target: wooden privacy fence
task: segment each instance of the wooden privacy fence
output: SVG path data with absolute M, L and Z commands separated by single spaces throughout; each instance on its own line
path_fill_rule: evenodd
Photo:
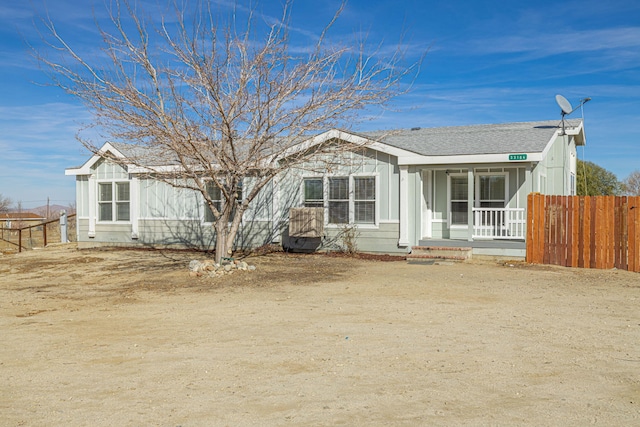
M 640 273 L 640 197 L 614 196 L 551 196 L 534 193 L 528 196 L 526 251 L 526 262 L 541 264 L 551 264 L 574 267 L 608 269 L 617 268 Z
M 38 247 L 44 247 L 48 244 L 53 243 L 57 243 L 69 241 L 69 237 L 74 238 L 75 222 L 76 213 L 65 216 L 66 223 L 66 227 L 61 227 L 61 218 L 52 219 L 38 224 L 15 228 L 0 228 L 0 252 L 20 252 L 24 249 L 32 249 Z M 67 230 L 67 236 L 62 236 L 62 229 Z M 73 231 L 70 234 L 69 230 Z

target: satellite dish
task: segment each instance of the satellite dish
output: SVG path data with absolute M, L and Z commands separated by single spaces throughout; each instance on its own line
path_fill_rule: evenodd
M 555 98 L 557 103 L 561 109 L 562 111 L 562 116 L 570 114 L 573 110 L 572 106 L 568 100 L 563 96 L 558 94 Z

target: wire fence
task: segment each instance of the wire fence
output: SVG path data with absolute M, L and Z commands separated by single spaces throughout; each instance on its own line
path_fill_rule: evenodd
M 47 246 L 48 244 L 75 241 L 75 231 L 76 214 L 63 215 L 59 218 L 48 220 L 37 224 L 23 225 L 24 221 L 19 221 L 10 228 L 0 227 L 0 252 L 5 253 L 13 253 Z

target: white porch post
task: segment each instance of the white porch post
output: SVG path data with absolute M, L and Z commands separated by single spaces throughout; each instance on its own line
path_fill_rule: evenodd
M 409 198 L 408 179 L 408 165 L 400 165 L 400 190 L 399 199 L 400 203 L 399 210 L 399 236 L 398 247 L 405 247 L 409 246 L 409 209 L 408 202 Z
M 473 241 L 473 226 L 474 220 L 473 216 L 474 196 L 475 185 L 474 184 L 474 176 L 473 169 L 469 167 L 468 172 L 468 196 L 467 194 L 468 202 L 468 241 Z
M 139 184 L 140 182 L 137 176 L 132 176 L 130 184 L 130 219 L 132 228 L 131 235 L 132 240 L 138 239 L 139 233 L 139 225 L 140 203 L 141 203 L 140 198 Z
M 96 198 L 97 186 L 96 179 L 94 175 L 90 175 L 88 179 L 88 207 L 89 217 L 88 238 L 94 238 L 96 234 L 96 224 L 97 196 Z
M 422 227 L 422 231 L 420 237 L 432 238 L 432 209 L 433 187 L 433 170 L 422 170 L 422 198 L 423 206 L 422 213 L 423 217 L 421 221 Z

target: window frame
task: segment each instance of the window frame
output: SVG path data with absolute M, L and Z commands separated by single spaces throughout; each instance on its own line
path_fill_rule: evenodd
M 304 207 L 307 203 L 305 189 L 305 180 L 322 180 L 323 196 L 322 204 L 325 214 L 325 226 L 329 228 L 340 228 L 349 225 L 353 225 L 362 228 L 368 228 L 373 229 L 379 227 L 380 219 L 380 182 L 379 173 L 375 173 L 335 174 L 321 176 L 315 175 L 307 175 L 303 176 L 300 184 L 300 199 L 298 205 Z M 374 187 L 373 199 L 355 199 L 355 179 L 372 178 Z M 348 202 L 347 222 L 343 223 L 335 223 L 329 221 L 330 202 Z M 373 222 L 355 222 L 355 207 L 357 202 L 373 203 Z M 348 184 L 347 193 L 348 198 L 340 199 L 330 199 L 330 179 L 347 179 Z M 320 201 L 316 199 L 311 199 L 315 202 Z
M 463 223 L 458 222 L 454 223 L 453 220 L 453 208 L 452 210 L 453 203 L 467 203 L 467 216 L 468 214 L 468 187 L 469 183 L 468 177 L 468 173 L 464 172 L 462 173 L 449 173 L 447 178 L 447 203 L 448 211 L 447 220 L 449 228 L 464 228 L 468 227 L 468 222 L 469 218 L 467 217 L 467 221 Z M 452 180 L 458 178 L 464 178 L 467 182 L 467 193 L 463 199 L 454 199 L 452 194 L 453 186 Z
M 377 195 L 377 181 L 375 177 L 371 176 L 352 176 L 353 184 L 353 210 L 353 223 L 359 225 L 375 225 L 377 222 L 377 211 L 376 207 Z M 359 180 L 369 180 L 373 179 L 373 198 L 369 198 L 367 193 L 364 198 L 357 198 L 358 196 L 356 186 L 356 182 Z M 368 220 L 364 221 L 358 221 L 356 218 L 358 214 L 359 210 L 357 208 L 359 204 L 364 204 L 366 205 L 373 204 L 372 213 L 373 217 L 371 221 Z M 364 192 L 368 192 L 366 188 Z
M 349 176 L 341 176 L 331 176 L 327 177 L 327 195 L 326 199 L 327 219 L 328 224 L 339 226 L 344 226 L 352 223 L 351 218 L 351 203 L 352 195 L 351 180 Z M 344 222 L 331 222 L 332 203 L 334 207 L 346 205 L 346 216 Z M 333 180 L 337 181 L 346 181 L 346 197 L 340 194 L 332 195 L 333 191 L 331 184 Z M 345 189 L 340 188 L 336 191 L 341 192 Z M 336 216 L 344 216 L 342 215 L 336 214 Z
M 506 208 L 509 202 L 508 198 L 509 192 L 509 176 L 508 172 L 483 172 L 481 173 L 476 173 L 474 179 L 475 183 L 474 202 L 474 206 L 479 208 L 483 207 L 482 204 L 483 202 L 494 203 L 499 202 L 503 202 L 503 206 L 499 208 Z M 501 177 L 504 181 L 504 193 L 502 199 L 491 199 L 481 200 L 481 187 L 480 182 L 482 177 Z
M 96 199 L 97 209 L 96 222 L 104 224 L 108 223 L 117 224 L 131 224 L 131 180 L 113 179 L 97 180 L 97 195 Z M 102 190 L 103 186 L 110 186 L 110 200 L 102 200 Z M 110 206 L 110 219 L 102 219 L 102 206 Z M 127 219 L 119 219 L 121 215 L 118 207 L 127 205 Z M 127 199 L 120 199 L 121 192 L 120 189 L 122 185 L 126 185 L 127 191 Z
M 325 208 L 325 190 L 324 177 L 307 176 L 309 177 L 303 177 L 303 181 L 302 196 L 303 200 L 302 202 L 302 206 L 307 207 L 320 207 Z M 313 199 L 307 199 L 307 189 L 306 182 L 310 182 L 312 181 L 320 181 L 321 187 L 321 199 L 311 198 Z M 312 205 L 319 205 L 317 206 L 310 206 Z

